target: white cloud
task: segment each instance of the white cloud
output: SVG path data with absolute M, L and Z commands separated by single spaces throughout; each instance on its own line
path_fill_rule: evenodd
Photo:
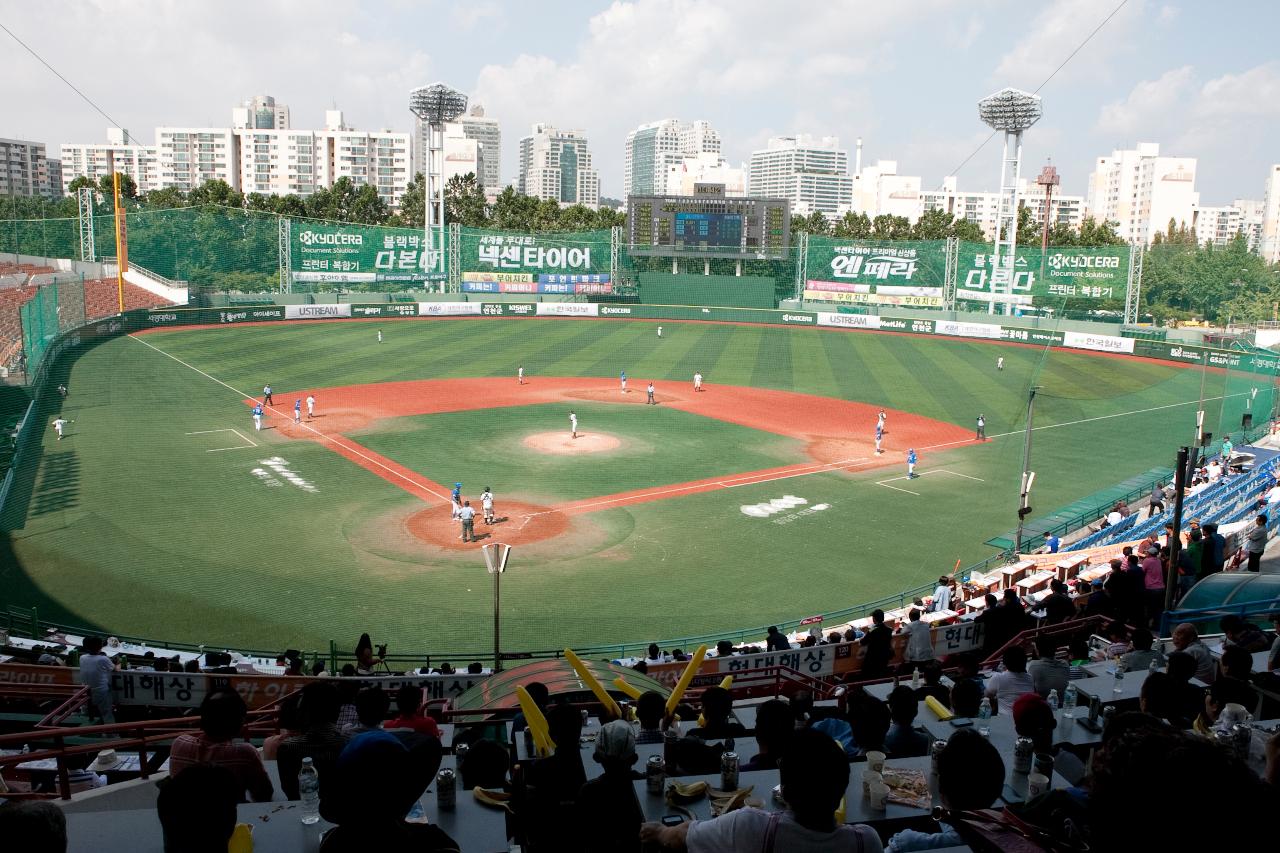
M 1167 71 L 1156 80 L 1142 81 L 1136 85 L 1125 99 L 1104 105 L 1097 121 L 1097 128 L 1103 132 L 1126 138 L 1138 133 L 1160 133 L 1180 104 L 1186 102 L 1189 88 L 1195 85 L 1195 70 L 1190 64 Z
M 1031 90 L 1041 85 L 1055 70 L 1117 6 L 1117 0 L 1072 0 L 1072 2 L 1050 2 L 1035 18 L 1027 32 L 1019 37 L 1014 48 L 1002 56 L 993 75 L 1000 84 Z M 1142 23 L 1144 0 L 1130 0 L 1053 79 L 1058 85 L 1065 79 L 1081 79 L 1102 75 L 1109 57 L 1130 47 L 1130 31 Z

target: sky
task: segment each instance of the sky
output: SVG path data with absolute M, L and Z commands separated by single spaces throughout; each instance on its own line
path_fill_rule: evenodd
M 587 132 L 604 196 L 621 197 L 624 135 L 640 124 L 664 118 L 707 119 L 721 134 L 724 155 L 736 166 L 774 135 L 837 136 L 851 157 L 856 137 L 864 139 L 864 163 L 896 159 L 900 174 L 920 175 L 927 190 L 955 172 L 961 189 L 998 190 L 1001 149 L 995 139 L 955 171 L 991 133 L 977 118 L 976 100 L 1006 86 L 1037 89 L 1122 0 L 646 0 L 618 1 L 275 0 L 184 2 L 177 0 L 0 0 L 0 21 L 112 118 L 106 119 L 0 30 L 0 136 L 43 141 L 53 150 L 63 143 L 104 141 L 107 126 L 120 125 L 149 145 L 158 125 L 229 127 L 231 107 L 258 93 L 289 105 L 294 128 L 322 128 L 324 110 L 337 105 L 354 128 L 411 130 L 406 98 L 411 88 L 443 80 L 502 122 L 502 180 L 515 180 L 517 141 L 538 121 Z M 1095 158 L 1142 141 L 1160 142 L 1163 154 L 1198 158 L 1197 186 L 1203 206 L 1262 196 L 1265 169 L 1280 161 L 1280 3 L 1270 0 L 1128 0 L 1106 26 L 1041 89 L 1045 117 L 1025 135 L 1024 172 L 1032 178 L 1049 159 L 1059 169 L 1064 193 L 1083 194 Z

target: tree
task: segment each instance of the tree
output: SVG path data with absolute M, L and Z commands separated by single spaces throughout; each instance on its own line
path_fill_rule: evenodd
M 1117 231 L 1120 222 L 1112 220 L 1106 220 L 1100 223 L 1091 216 L 1086 216 L 1082 221 L 1079 231 L 1079 244 L 1086 246 L 1123 245 L 1127 242 Z M 1054 242 L 1051 235 L 1051 244 Z
M 486 227 L 489 223 L 488 211 L 484 190 L 474 173 L 468 173 L 460 176 L 456 175 L 450 178 L 445 187 L 445 219 L 447 223 L 457 222 L 466 227 Z
M 408 183 L 405 190 L 401 195 L 399 205 L 399 211 L 392 220 L 392 224 L 408 227 L 420 228 L 424 227 L 425 205 L 425 178 L 423 173 L 417 173 Z
M 156 210 L 183 207 L 187 205 L 187 196 L 181 189 L 174 187 L 167 187 L 151 191 L 143 195 L 142 203 L 145 208 Z
M 912 228 L 912 239 L 919 240 L 940 240 L 948 238 L 951 234 L 954 223 L 954 216 L 940 208 L 924 211 Z
M 872 233 L 872 226 L 870 218 L 864 213 L 860 212 L 856 213 L 849 211 L 833 224 L 832 236 L 844 239 L 862 239 L 869 238 Z
M 977 222 L 964 218 L 960 218 L 953 223 L 952 235 L 963 242 L 979 243 L 987 242 L 987 238 Z
M 492 206 L 491 219 L 492 226 L 497 229 L 528 232 L 533 229 L 534 218 L 538 203 L 536 198 L 515 192 L 514 187 L 508 186 L 499 195 Z
M 191 206 L 214 205 L 239 208 L 244 207 L 244 196 L 240 191 L 234 190 L 231 186 L 221 179 L 211 179 L 196 187 L 188 194 L 187 201 Z
M 900 240 L 909 239 L 911 234 L 911 226 L 908 218 L 887 214 L 882 214 L 875 217 L 872 221 L 872 236 L 879 240 Z
M 1043 238 L 1043 223 L 1034 219 L 1029 208 L 1020 203 L 1018 208 L 1017 225 L 1017 243 L 1021 246 L 1039 246 Z
M 351 199 L 350 206 L 346 212 L 348 221 L 364 224 L 377 225 L 385 223 L 389 215 L 389 208 L 379 195 L 376 187 L 370 184 L 365 184 L 357 189 Z
M 799 214 L 793 215 L 791 221 L 791 230 L 796 233 L 806 233 L 821 236 L 827 235 L 831 230 L 826 216 L 818 209 L 807 215 Z
M 120 195 L 121 199 L 133 200 L 137 198 L 137 183 L 128 173 L 115 173 L 119 175 Z M 112 199 L 114 195 L 114 181 L 113 174 L 109 173 L 100 177 L 97 187 L 98 192 L 106 199 Z M 73 187 L 76 182 L 72 181 Z
M 562 209 L 558 228 L 565 231 L 588 231 L 597 227 L 597 217 L 596 212 L 579 203 Z
M 97 190 L 97 184 L 90 178 L 83 175 L 73 178 L 68 187 L 68 194 L 72 196 L 76 195 L 81 188 L 87 187 Z

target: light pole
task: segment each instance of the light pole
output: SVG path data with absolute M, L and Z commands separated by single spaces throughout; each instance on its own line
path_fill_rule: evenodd
M 410 91 L 409 108 L 425 127 L 427 139 L 424 166 L 424 228 L 428 274 L 434 272 L 439 254 L 444 252 L 444 226 L 443 135 L 445 123 L 452 121 L 465 112 L 467 104 L 467 96 L 441 83 L 436 83 Z M 434 235 L 434 226 L 438 225 L 441 238 L 438 250 Z
M 502 671 L 502 660 L 500 650 L 500 577 L 505 571 L 511 549 L 509 545 L 498 543 L 482 545 L 482 551 L 488 573 L 493 576 L 493 603 L 494 611 L 493 622 L 494 636 L 493 647 L 494 667 L 495 671 Z
M 994 313 L 995 298 L 1001 287 L 1011 298 L 1016 276 L 1016 250 L 1018 215 L 1018 193 L 1019 189 L 1023 132 L 1042 117 L 1042 105 L 1039 96 L 1018 89 L 1006 88 L 978 101 L 979 118 L 996 131 L 1005 131 L 1001 170 L 1001 185 L 992 258 L 991 297 L 988 313 Z M 1011 301 L 1006 300 L 1006 314 L 1011 313 Z

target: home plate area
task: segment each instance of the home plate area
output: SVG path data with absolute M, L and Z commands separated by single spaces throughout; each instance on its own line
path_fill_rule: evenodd
M 901 481 L 913 482 L 906 475 L 875 482 L 877 485 L 916 496 L 920 496 L 922 493 L 890 484 Z M 980 478 L 975 477 L 946 469 L 932 469 L 917 474 L 915 479 L 920 479 L 931 475 L 946 474 L 965 479 L 980 482 L 986 482 Z
M 831 503 L 821 503 L 810 505 L 807 499 L 791 495 L 785 496 L 760 503 L 740 506 L 740 511 L 749 517 L 767 519 L 776 524 L 787 524 L 809 515 L 824 511 L 832 507 Z

